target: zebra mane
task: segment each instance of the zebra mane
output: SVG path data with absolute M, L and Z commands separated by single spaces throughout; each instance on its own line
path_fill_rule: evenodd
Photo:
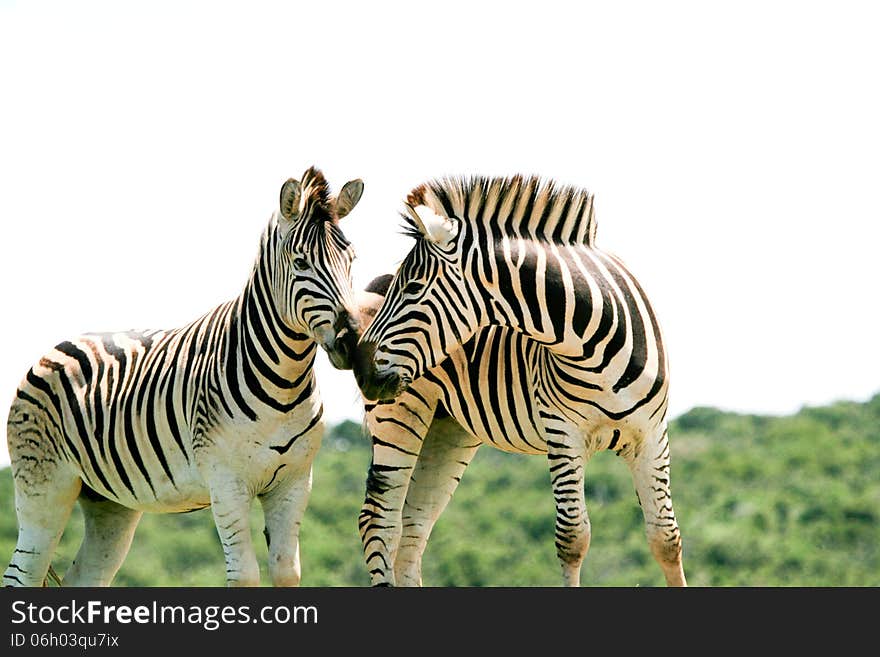
M 329 185 L 323 174 L 318 168 L 311 166 L 304 173 L 301 180 L 302 192 L 304 199 L 302 217 L 308 217 L 311 222 L 329 221 L 335 223 L 337 218 L 331 202 L 331 195 Z
M 596 229 L 592 194 L 583 189 L 539 177 L 515 175 L 511 177 L 448 177 L 427 182 L 413 189 L 407 197 L 407 203 L 413 207 L 425 204 L 439 214 L 472 222 L 481 222 L 497 234 L 535 239 L 563 244 L 583 244 L 593 246 Z M 422 238 L 421 229 L 414 220 L 403 214 L 406 224 L 404 228 L 407 234 Z

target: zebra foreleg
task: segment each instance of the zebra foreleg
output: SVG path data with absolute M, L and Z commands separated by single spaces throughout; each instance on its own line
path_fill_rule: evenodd
M 142 513 L 93 494 L 83 492 L 78 499 L 83 513 L 85 530 L 83 540 L 75 559 L 63 579 L 63 586 L 109 586 L 125 559 Z
M 687 586 L 682 564 L 682 539 L 673 508 L 670 485 L 670 453 L 666 427 L 663 426 L 650 436 L 645 441 L 638 449 L 622 451 L 621 455 L 625 460 L 631 472 L 638 499 L 643 512 L 647 539 L 653 556 L 663 571 L 668 586 Z
M 260 586 L 260 573 L 252 541 L 249 515 L 251 507 L 252 497 L 245 483 L 229 473 L 219 473 L 215 471 L 209 480 L 213 517 L 223 549 L 226 563 L 226 585 L 232 587 Z
M 584 496 L 584 469 L 589 457 L 584 436 L 566 423 L 545 418 L 545 430 L 547 439 L 549 468 L 556 509 L 555 540 L 557 555 L 562 568 L 564 586 L 579 587 L 581 567 L 589 548 L 591 536 L 591 528 Z
M 260 497 L 264 512 L 265 524 L 264 532 L 269 552 L 268 570 L 273 586 L 295 587 L 300 585 L 301 573 L 300 554 L 298 536 L 303 516 L 308 503 L 312 485 L 312 471 L 309 467 L 304 473 L 283 483 L 275 488 L 269 493 Z
M 460 481 L 464 471 L 476 453 L 481 443 L 470 435 L 452 418 L 443 418 L 433 422 L 424 442 L 410 482 L 402 515 L 402 531 L 398 552 L 394 564 L 395 578 L 398 586 L 422 586 L 421 571 L 422 556 L 433 527 L 451 499 Z
M 419 445 L 407 441 L 406 453 L 395 453 L 396 448 L 373 444 L 373 460 L 368 471 L 365 499 L 359 518 L 359 527 L 364 553 L 365 562 L 371 579 L 371 586 L 395 586 L 394 570 L 397 548 L 401 533 L 402 509 L 418 453 Z
M 395 586 L 394 566 L 402 528 L 402 513 L 411 477 L 422 447 L 422 442 L 429 429 L 436 401 L 405 393 L 394 405 L 377 405 L 367 412 L 366 424 L 372 438 L 372 459 L 367 478 L 365 498 L 359 518 L 359 527 L 367 569 L 370 575 L 372 586 Z

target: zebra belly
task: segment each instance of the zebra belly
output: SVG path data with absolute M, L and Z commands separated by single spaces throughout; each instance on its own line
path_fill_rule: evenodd
M 163 436 L 160 444 L 155 446 L 144 431 L 132 430 L 121 435 L 117 434 L 101 442 L 93 441 L 92 455 L 80 449 L 79 473 L 84 483 L 101 495 L 124 506 L 146 512 L 165 513 L 189 511 L 210 506 L 210 494 L 193 457 L 190 435 L 185 434 L 184 449 L 178 449 L 171 436 Z
M 306 433 L 291 440 L 307 422 L 285 420 L 268 427 L 255 423 L 226 427 L 205 439 L 189 458 L 167 459 L 168 471 L 157 461 L 142 456 L 147 475 L 137 471 L 141 476 L 129 475 L 128 480 L 134 492 L 109 470 L 103 471 L 103 480 L 88 467 L 81 467 L 80 473 L 85 483 L 103 496 L 124 506 L 146 512 L 159 513 L 173 513 L 190 511 L 207 507 L 211 504 L 210 482 L 213 474 L 219 471 L 233 475 L 255 497 L 292 476 L 300 476 L 308 470 L 321 442 L 323 427 L 319 421 Z M 109 490 L 104 482 L 112 484 Z
M 99 431 L 94 423 L 95 413 L 91 412 L 91 421 L 86 420 L 86 414 L 68 410 L 65 426 L 72 427 L 78 422 L 85 430 L 69 437 L 74 448 L 71 459 L 84 483 L 104 497 L 130 508 L 153 513 L 172 513 L 190 511 L 210 506 L 212 476 L 221 471 L 237 479 L 255 497 L 292 476 L 297 476 L 308 470 L 321 441 L 324 426 L 320 420 L 320 400 L 316 394 L 289 414 L 263 410 L 257 422 L 244 418 L 227 419 L 196 439 L 187 425 L 178 426 L 172 433 L 161 407 L 128 416 L 120 413 L 129 406 L 123 397 L 103 409 L 102 417 L 120 416 L 112 433 Z M 87 435 L 88 447 L 81 437 Z
M 197 510 L 210 506 L 210 493 L 207 486 L 195 467 L 190 467 L 183 471 L 179 470 L 174 473 L 174 480 L 166 479 L 155 481 L 151 492 L 152 498 L 145 495 L 136 498 L 130 494 L 124 494 L 113 500 L 127 507 L 150 513 L 176 513 Z
M 484 443 L 507 452 L 530 454 L 544 454 L 548 451 L 543 428 L 542 413 L 549 412 L 564 419 L 582 433 L 592 449 L 618 449 L 622 445 L 635 445 L 650 427 L 664 421 L 665 385 L 649 399 L 650 403 L 640 406 L 647 390 L 653 387 L 656 379 L 651 372 L 636 380 L 630 388 L 613 393 L 616 372 L 611 378 L 598 373 L 585 383 L 590 386 L 576 391 L 576 396 L 567 396 L 560 387 L 543 385 L 539 373 L 547 363 L 547 355 L 542 346 L 520 334 L 506 328 L 492 327 L 481 332 L 429 373 L 428 379 L 441 390 L 439 397 L 445 410 L 473 436 Z

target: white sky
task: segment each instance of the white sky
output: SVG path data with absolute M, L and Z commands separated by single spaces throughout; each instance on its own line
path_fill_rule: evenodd
M 537 173 L 587 187 L 596 194 L 599 245 L 621 256 L 641 280 L 662 323 L 670 355 L 672 416 L 699 404 L 750 412 L 783 413 L 839 399 L 863 400 L 880 390 L 880 323 L 878 245 L 880 162 L 880 11 L 865 3 L 680 3 L 494 2 L 392 3 L 388 2 L 236 3 L 0 2 L 0 294 L 0 400 L 11 400 L 22 375 L 52 344 L 84 331 L 178 326 L 239 293 L 251 268 L 262 228 L 276 204 L 281 183 L 316 163 L 337 190 L 350 178 L 364 178 L 364 198 L 342 227 L 357 248 L 356 285 L 394 267 L 410 245 L 398 232 L 400 201 L 412 186 L 439 175 Z M 361 418 L 352 373 L 334 372 L 322 353 L 318 371 L 329 421 Z M 0 463 L 9 462 L 3 439 Z

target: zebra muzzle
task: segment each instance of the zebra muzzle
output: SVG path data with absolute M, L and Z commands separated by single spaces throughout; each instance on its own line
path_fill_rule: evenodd
M 331 347 L 327 348 L 327 353 L 332 365 L 337 369 L 346 370 L 352 368 L 352 361 L 351 357 L 358 339 L 357 333 L 346 327 L 336 334 L 335 338 Z
M 403 375 L 395 368 L 378 369 L 376 365 L 385 365 L 375 360 L 376 348 L 374 343 L 368 342 L 358 344 L 354 359 L 353 367 L 356 381 L 364 397 L 371 400 L 384 401 L 396 398 L 409 386 L 412 381 L 410 377 Z
M 316 330 L 316 340 L 325 350 L 331 363 L 335 368 L 344 370 L 352 368 L 352 361 L 360 335 L 358 321 L 346 312 L 339 314 L 334 326 L 325 325 Z

